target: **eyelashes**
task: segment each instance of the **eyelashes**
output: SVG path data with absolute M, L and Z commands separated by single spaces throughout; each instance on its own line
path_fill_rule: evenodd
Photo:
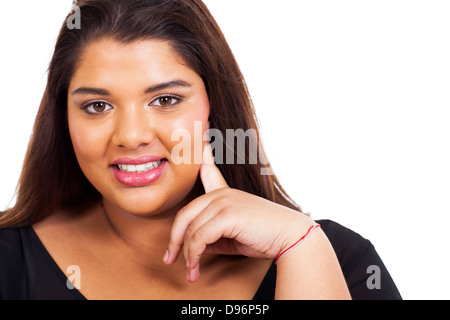
M 167 111 L 174 107 L 183 101 L 183 98 L 177 95 L 173 95 L 162 95 L 155 98 L 149 103 L 149 106 L 153 107 L 159 110 Z M 108 112 L 114 108 L 109 102 L 101 101 L 91 101 L 86 103 L 81 106 L 81 109 L 87 114 L 91 116 L 99 116 Z
M 89 103 L 82 106 L 82 110 L 84 110 L 84 112 L 90 115 L 97 115 L 103 113 L 112 109 L 113 107 L 109 104 L 105 102 L 101 101 L 94 101 L 96 102 Z
M 173 107 L 178 104 L 183 100 L 180 96 L 172 95 L 165 95 L 163 96 L 157 97 L 148 105 L 158 107 L 164 109 L 168 109 Z

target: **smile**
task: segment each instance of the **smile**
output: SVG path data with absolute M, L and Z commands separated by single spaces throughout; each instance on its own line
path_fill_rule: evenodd
M 150 162 L 143 164 L 138 165 L 124 164 L 119 164 L 117 165 L 119 170 L 128 173 L 143 173 L 151 170 L 155 168 L 159 167 L 162 162 L 161 160 L 158 161 Z
M 157 156 L 145 156 L 138 159 L 125 158 L 117 159 L 112 165 L 113 174 L 116 180 L 123 185 L 131 187 L 140 187 L 150 185 L 160 178 L 163 173 L 168 161 L 164 158 Z

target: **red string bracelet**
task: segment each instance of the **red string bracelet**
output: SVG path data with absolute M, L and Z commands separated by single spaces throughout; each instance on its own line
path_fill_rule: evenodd
M 302 236 L 299 240 L 292 245 L 281 253 L 276 259 L 274 263 L 277 264 L 280 259 L 287 253 L 297 245 L 308 236 L 309 233 L 314 229 L 321 226 L 320 225 L 316 223 L 309 228 L 306 234 Z

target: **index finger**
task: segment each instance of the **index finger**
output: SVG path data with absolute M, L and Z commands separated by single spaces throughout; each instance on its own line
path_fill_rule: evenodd
M 219 169 L 215 164 L 211 146 L 209 142 L 207 142 L 204 147 L 203 154 L 203 162 L 200 168 L 200 177 L 204 187 L 206 193 L 219 189 L 226 187 L 229 187 L 225 179 Z

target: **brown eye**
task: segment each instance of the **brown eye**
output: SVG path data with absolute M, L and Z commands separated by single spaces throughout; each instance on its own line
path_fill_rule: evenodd
M 99 102 L 94 102 L 86 105 L 83 107 L 82 108 L 87 114 L 92 115 L 98 115 L 105 112 L 110 110 L 111 108 L 112 110 L 112 106 L 105 102 L 97 101 Z
M 106 106 L 106 104 L 102 102 L 97 102 L 99 103 L 94 103 L 93 106 L 93 110 L 94 108 L 95 112 L 103 112 L 105 110 Z
M 173 98 L 171 97 L 161 97 L 163 98 L 159 98 L 159 105 L 163 107 L 168 107 L 172 105 Z
M 181 102 L 182 98 L 177 96 L 178 97 L 167 95 L 169 96 L 162 96 L 158 98 L 157 98 L 149 105 L 155 106 L 162 109 L 169 109 Z

